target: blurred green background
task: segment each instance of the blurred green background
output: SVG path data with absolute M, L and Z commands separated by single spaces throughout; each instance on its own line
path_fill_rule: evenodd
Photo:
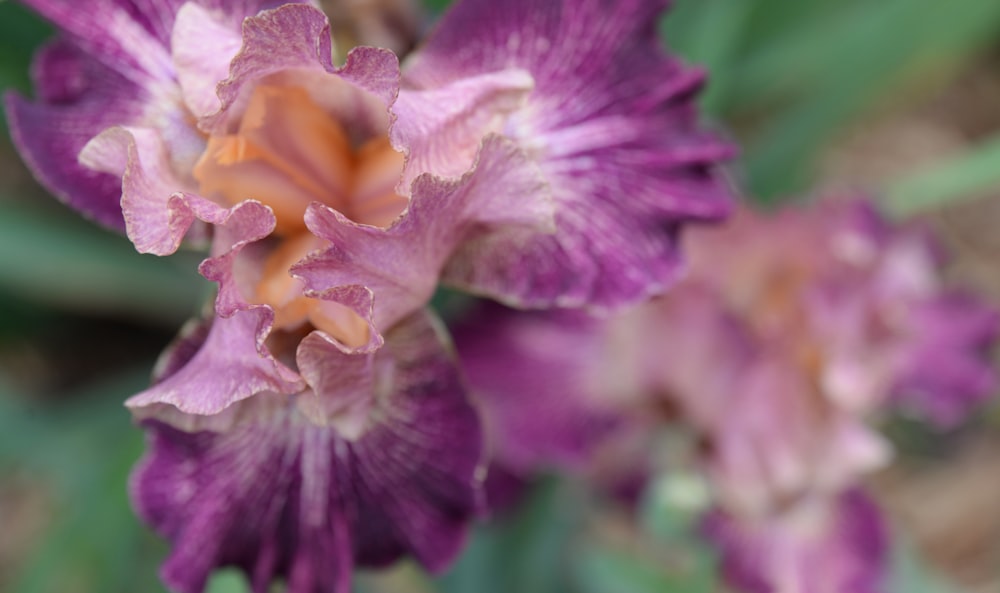
M 742 143 L 743 155 L 732 171 L 751 199 L 770 204 L 808 193 L 813 186 L 865 186 L 880 195 L 887 209 L 899 216 L 926 216 L 946 234 L 960 253 L 957 276 L 996 297 L 997 244 L 986 236 L 1000 219 L 996 204 L 1000 179 L 1000 2 L 989 0 L 679 0 L 662 27 L 668 45 L 712 73 L 702 104 L 714 125 Z M 0 590 L 22 593 L 158 592 L 156 567 L 167 547 L 138 523 L 127 506 L 126 483 L 129 469 L 142 452 L 142 439 L 120 402 L 145 386 L 153 360 L 183 321 L 197 311 L 211 287 L 195 273 L 195 253 L 164 259 L 137 255 L 125 239 L 97 229 L 47 196 L 28 176 L 4 133 L 0 149 Z M 467 553 L 449 574 L 432 579 L 407 563 L 388 574 L 362 576 L 357 587 L 363 593 L 698 593 L 718 590 L 711 554 L 688 533 L 691 517 L 669 502 L 669 475 L 644 495 L 641 529 L 633 530 L 619 509 L 586 493 L 581 485 L 553 478 L 538 485 L 518 514 L 479 529 Z M 0 87 L 30 94 L 27 70 L 32 53 L 53 31 L 19 5 L 0 1 Z M 903 467 L 934 468 L 961 454 L 964 444 L 997 429 L 995 412 L 943 440 L 912 426 L 891 427 L 903 451 Z M 949 543 L 907 544 L 904 525 L 892 583 L 897 593 L 958 591 L 945 577 L 933 577 L 914 549 L 931 550 Z M 1000 574 L 978 578 L 949 565 L 947 556 L 935 566 L 950 568 L 949 577 L 1000 590 Z M 239 574 L 223 572 L 211 583 L 211 593 L 233 593 L 247 590 Z M 886 479 L 884 499 L 895 500 L 893 479 L 907 484 L 905 472 Z M 446 2 L 429 2 L 429 14 L 442 10 Z

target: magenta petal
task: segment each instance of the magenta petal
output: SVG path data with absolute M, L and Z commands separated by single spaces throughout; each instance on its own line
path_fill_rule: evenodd
M 411 181 L 424 172 L 444 177 L 459 177 L 470 169 L 475 161 L 484 139 L 488 134 L 499 130 L 508 115 L 522 105 L 535 85 L 530 75 L 522 70 L 509 70 L 461 79 L 441 89 L 421 90 L 401 89 L 393 110 L 396 118 L 390 133 L 394 146 L 406 155 L 406 162 L 398 190 L 402 195 L 409 195 Z
M 121 229 L 124 225 L 120 208 L 121 186 L 120 177 L 89 170 L 78 163 L 77 156 L 86 143 L 105 128 L 140 117 L 149 99 L 147 90 L 126 79 L 119 73 L 87 57 L 80 50 L 65 42 L 57 41 L 42 49 L 35 57 L 33 72 L 40 102 L 32 103 L 12 93 L 5 95 L 5 107 L 14 143 L 30 169 L 43 185 L 59 199 L 102 224 Z
M 176 11 L 185 0 L 25 0 L 25 4 L 59 27 L 83 52 L 137 84 L 147 86 L 154 81 L 172 79 L 173 69 L 167 47 Z
M 531 75 L 535 85 L 524 106 L 511 113 L 499 132 L 519 142 L 539 164 L 555 198 L 557 233 L 548 236 L 527 234 L 484 240 L 473 253 L 446 269 L 446 281 L 522 306 L 589 306 L 608 310 L 666 290 L 677 270 L 676 233 L 686 221 L 719 219 L 728 211 L 731 191 L 715 165 L 733 154 L 733 146 L 698 129 L 693 98 L 703 78 L 663 52 L 656 24 L 666 2 L 633 0 L 558 0 L 541 4 L 527 0 L 462 0 L 451 9 L 425 47 L 414 54 L 404 67 L 404 86 L 426 91 L 444 88 L 463 79 L 519 69 Z
M 784 515 L 758 519 L 742 519 L 717 510 L 709 514 L 704 523 L 705 534 L 719 549 L 722 556 L 722 573 L 733 586 L 746 593 L 774 593 L 780 591 L 796 591 L 804 593 L 882 593 L 887 574 L 888 552 L 887 528 L 877 506 L 863 493 L 853 489 L 831 500 L 806 501 L 803 508 L 791 508 Z
M 155 416 L 164 411 L 164 406 L 171 406 L 184 413 L 195 415 L 216 415 L 234 404 L 265 392 L 295 394 L 306 386 L 297 373 L 275 360 L 263 345 L 263 340 L 269 331 L 273 320 L 273 312 L 267 307 L 257 307 L 226 317 L 217 317 L 200 348 L 179 370 L 148 389 L 128 399 L 125 404 L 139 417 Z
M 453 339 L 471 389 L 482 405 L 484 420 L 489 427 L 494 462 L 522 477 L 530 477 L 549 469 L 584 469 L 596 448 L 622 419 L 613 407 L 613 394 L 600 392 L 595 369 L 608 355 L 607 324 L 578 312 L 520 312 L 493 305 L 483 305 L 471 311 L 453 330 Z
M 366 47 L 356 48 L 349 53 L 345 65 L 339 69 L 333 66 L 329 23 L 322 12 L 307 5 L 289 4 L 247 19 L 243 27 L 243 45 L 231 64 L 228 78 L 219 85 L 218 94 L 222 107 L 218 112 L 203 119 L 201 126 L 211 132 L 223 132 L 230 123 L 229 113 L 242 113 L 241 107 L 255 84 L 265 78 L 294 73 L 293 84 L 311 83 L 320 86 L 328 74 L 349 84 L 353 92 L 336 87 L 328 101 L 321 96 L 313 96 L 338 120 L 369 131 L 385 124 L 387 107 L 395 99 L 399 83 L 399 69 L 397 57 L 389 50 Z
M 894 399 L 901 407 L 911 409 L 940 427 L 951 427 L 965 419 L 973 408 L 994 394 L 999 379 L 989 356 L 1000 330 L 1000 316 L 996 310 L 975 299 L 950 294 L 914 308 L 915 328 L 919 333 L 913 337 L 913 343 L 909 344 L 907 360 L 894 391 Z
M 547 229 L 551 223 L 551 203 L 543 200 L 517 208 L 510 206 L 518 196 L 544 194 L 544 185 L 521 151 L 507 141 L 494 136 L 486 140 L 474 169 L 460 180 L 446 180 L 424 175 L 414 181 L 409 209 L 388 229 L 354 223 L 332 209 L 315 204 L 306 213 L 306 223 L 313 233 L 331 242 L 331 246 L 321 253 L 308 257 L 292 268 L 293 274 L 303 279 L 309 289 L 316 292 L 351 286 L 366 288 L 372 292 L 374 300 L 374 325 L 382 329 L 426 305 L 436 288 L 441 268 L 460 244 L 467 250 L 478 235 L 493 233 L 517 233 L 522 229 Z
M 62 30 L 87 53 L 110 66 L 120 65 L 139 66 L 151 73 L 156 71 L 171 72 L 169 56 L 166 51 L 169 44 L 177 13 L 188 0 L 21 0 L 26 4 Z M 238 28 L 243 18 L 284 3 L 284 0 L 198 0 L 198 4 L 227 18 L 231 26 Z
M 375 355 L 374 365 L 391 371 L 381 389 L 371 426 L 357 440 L 345 440 L 333 429 L 308 422 L 291 400 L 224 432 L 186 433 L 156 421 L 148 422 L 149 452 L 132 477 L 132 499 L 142 517 L 172 542 L 173 551 L 163 568 L 164 580 L 181 593 L 200 593 L 211 570 L 233 564 L 246 571 L 255 591 L 265 592 L 276 577 L 286 580 L 290 593 L 348 593 L 353 565 L 383 565 L 408 552 L 433 571 L 441 568 L 457 553 L 475 509 L 481 435 L 476 413 L 464 395 L 455 366 L 425 316 L 415 316 L 387 335 L 386 347 Z M 358 362 L 364 356 L 342 354 Z

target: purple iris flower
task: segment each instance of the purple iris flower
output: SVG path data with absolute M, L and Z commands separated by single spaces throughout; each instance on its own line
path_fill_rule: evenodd
M 938 426 L 953 426 L 993 392 L 998 380 L 988 357 L 1000 329 L 998 311 L 944 284 L 941 252 L 922 229 L 887 222 L 864 200 L 819 202 L 760 215 L 743 209 L 718 228 L 691 230 L 683 244 L 690 265 L 686 277 L 669 294 L 601 320 L 576 312 L 524 312 L 487 307 L 454 329 L 456 344 L 473 390 L 481 398 L 497 464 L 513 475 L 527 476 L 552 466 L 587 472 L 611 450 L 664 426 L 681 422 L 697 435 L 699 464 L 709 483 L 715 506 L 706 531 L 723 553 L 723 567 L 732 583 L 753 593 L 847 593 L 878 590 L 884 566 L 884 528 L 873 504 L 855 491 L 866 475 L 888 463 L 892 449 L 872 424 L 893 409 L 917 415 Z M 618 457 L 618 476 L 644 471 L 651 465 L 647 454 Z
M 677 234 L 689 222 L 718 220 L 729 208 L 731 191 L 716 165 L 734 152 L 730 144 L 699 128 L 693 99 L 704 78 L 662 50 L 655 25 L 667 2 L 656 0 L 513 1 L 465 0 L 456 4 L 421 47 L 402 64 L 391 50 L 362 45 L 336 57 L 327 16 L 312 4 L 253 0 L 24 0 L 61 30 L 59 37 L 39 52 L 34 65 L 35 101 L 10 94 L 5 100 L 13 138 L 35 174 L 58 198 L 104 225 L 124 231 L 140 252 L 168 256 L 186 242 L 209 250 L 200 272 L 219 286 L 212 311 L 186 328 L 160 361 L 153 385 L 127 402 L 148 431 L 150 449 L 132 479 L 133 502 L 141 515 L 173 544 L 162 574 L 170 587 L 185 593 L 201 591 L 211 571 L 222 564 L 243 567 L 257 592 L 282 578 L 295 593 L 349 590 L 353 565 L 381 566 L 409 553 L 430 569 L 442 569 L 457 552 L 477 508 L 484 452 L 479 416 L 466 394 L 446 335 L 426 305 L 440 282 L 519 306 L 616 309 L 664 291 L 678 270 Z M 364 44 L 366 26 L 352 28 Z

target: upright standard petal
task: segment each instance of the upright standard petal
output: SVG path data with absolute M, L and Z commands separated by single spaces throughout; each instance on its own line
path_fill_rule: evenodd
M 730 192 L 716 165 L 734 152 L 729 144 L 697 128 L 693 96 L 702 84 L 702 74 L 687 69 L 662 49 L 656 25 L 665 2 L 596 0 L 555 2 L 465 0 L 452 7 L 424 47 L 412 55 L 405 65 L 399 108 L 423 113 L 430 122 L 442 117 L 421 105 L 429 92 L 447 96 L 449 88 L 489 76 L 507 86 L 494 103 L 480 103 L 471 117 L 466 107 L 446 111 L 461 114 L 462 126 L 478 125 L 479 134 L 500 134 L 516 141 L 540 167 L 556 202 L 556 233 L 519 232 L 484 235 L 458 253 L 445 270 L 445 281 L 519 306 L 589 306 L 603 310 L 638 301 L 665 290 L 677 268 L 676 233 L 686 221 L 719 219 L 728 211 Z M 440 134 L 430 137 L 397 135 L 397 145 L 406 152 L 415 145 L 432 154 L 453 156 L 435 159 L 445 167 L 431 173 L 447 174 L 473 158 L 468 135 Z M 515 208 L 536 198 L 526 194 L 511 204 Z M 518 80 L 533 80 L 530 89 Z
M 124 229 L 120 206 L 121 180 L 105 166 L 92 170 L 76 160 L 81 150 L 93 138 L 111 126 L 129 126 L 156 130 L 170 149 L 170 161 L 182 178 L 205 145 L 184 105 L 178 80 L 176 56 L 171 52 L 171 37 L 183 0 L 25 0 L 26 4 L 58 26 L 62 36 L 37 53 L 32 70 L 37 95 L 35 103 L 9 92 L 5 97 L 5 106 L 15 144 L 39 181 L 60 200 L 109 227 Z M 196 9 L 224 16 L 225 25 L 237 32 L 243 18 L 276 3 L 268 0 L 204 0 Z M 212 63 L 227 62 L 231 56 L 217 50 L 211 57 Z M 219 80 L 199 81 L 200 88 L 213 87 Z
M 95 60 L 68 42 L 60 40 L 50 44 L 36 55 L 33 72 L 39 96 L 35 104 L 13 93 L 5 94 L 5 106 L 13 140 L 23 158 L 37 179 L 57 198 L 104 225 L 124 230 L 120 205 L 121 178 L 107 173 L 90 170 L 77 162 L 78 154 L 87 142 L 108 127 L 141 119 L 149 103 L 154 101 L 149 91 L 111 68 Z
M 467 401 L 454 363 L 425 315 L 416 315 L 387 335 L 386 346 L 369 362 L 366 355 L 340 353 L 339 361 L 328 357 L 326 364 L 339 364 L 338 374 L 350 373 L 353 366 L 372 363 L 379 369 L 371 427 L 359 438 L 347 439 L 333 427 L 318 425 L 305 417 L 296 399 L 312 397 L 307 391 L 296 397 L 263 394 L 266 403 L 225 432 L 185 432 L 155 420 L 147 421 L 150 449 L 132 478 L 132 498 L 141 515 L 173 543 L 173 551 L 163 568 L 164 580 L 179 593 L 200 593 L 212 569 L 232 564 L 245 570 L 255 592 L 267 591 L 275 579 L 284 579 L 291 593 L 348 593 L 353 565 L 382 566 L 409 552 L 431 570 L 439 570 L 458 552 L 476 504 L 482 436 L 475 410 Z

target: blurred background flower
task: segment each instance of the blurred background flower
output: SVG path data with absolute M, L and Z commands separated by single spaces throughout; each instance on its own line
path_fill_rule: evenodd
M 954 257 L 948 269 L 948 282 L 971 287 L 995 303 L 1000 302 L 1000 248 L 994 228 L 1000 218 L 1000 10 L 995 0 L 886 0 L 877 4 L 862 0 L 678 0 L 663 27 L 665 42 L 712 74 L 703 106 L 744 148 L 734 173 L 761 204 L 774 204 L 813 187 L 865 186 L 893 217 L 921 217 L 943 237 Z M 212 287 L 195 273 L 198 255 L 182 253 L 166 260 L 136 255 L 125 239 L 96 229 L 42 193 L 26 173 L 5 137 L 0 152 L 0 514 L 0 589 L 27 593 L 162 591 L 155 573 L 167 547 L 138 523 L 127 504 L 125 478 L 142 450 L 140 435 L 120 403 L 146 385 L 153 360 L 183 320 L 196 314 Z M 360 592 L 533 593 L 701 592 L 719 590 L 716 555 L 694 533 L 706 497 L 695 470 L 670 464 L 695 444 L 675 431 L 660 435 L 652 447 L 672 471 L 642 486 L 634 508 L 588 490 L 578 478 L 546 478 L 522 492 L 517 507 L 481 528 L 458 564 L 445 576 L 433 580 L 408 563 L 389 573 L 363 576 L 357 586 Z M 893 592 L 996 591 L 1000 588 L 1000 510 L 1000 411 L 994 404 L 942 434 L 905 418 L 881 426 L 897 451 L 894 463 L 869 481 L 871 492 L 889 516 Z M 0 85 L 26 93 L 29 56 L 52 33 L 40 20 L 15 3 L 0 3 Z M 416 10 L 404 9 L 394 18 L 370 25 L 406 47 L 411 29 L 428 26 Z M 241 576 L 224 572 L 209 583 L 211 593 L 247 591 Z M 445 316 L 459 316 L 463 302 L 443 293 L 436 301 Z M 607 465 L 612 466 L 635 447 L 623 442 Z M 448 3 L 434 0 L 424 8 L 431 18 Z

